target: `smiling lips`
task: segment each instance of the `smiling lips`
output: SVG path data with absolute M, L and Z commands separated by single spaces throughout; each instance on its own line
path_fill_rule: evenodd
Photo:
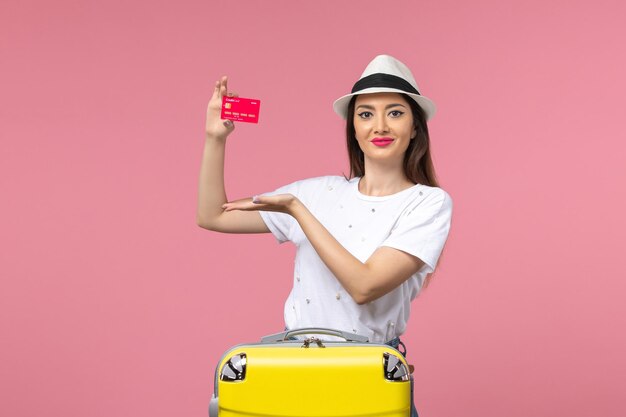
M 387 146 L 387 145 L 391 144 L 394 140 L 393 138 L 387 137 L 375 137 L 371 142 L 375 145 L 381 147 Z

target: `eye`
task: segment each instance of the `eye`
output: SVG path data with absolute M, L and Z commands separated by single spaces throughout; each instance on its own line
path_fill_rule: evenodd
M 395 118 L 399 117 L 405 113 L 403 112 L 398 110 L 394 110 L 389 113 L 390 116 Z
M 358 116 L 363 119 L 369 119 L 372 115 L 372 113 L 368 111 L 362 111 L 364 112 L 358 113 Z

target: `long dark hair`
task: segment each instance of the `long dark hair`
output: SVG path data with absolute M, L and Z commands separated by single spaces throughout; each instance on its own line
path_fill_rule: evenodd
M 435 172 L 430 153 L 430 142 L 428 129 L 424 112 L 418 104 L 411 98 L 405 94 L 400 94 L 410 106 L 413 117 L 413 121 L 416 131 L 416 136 L 410 142 L 404 157 L 404 161 L 403 166 L 406 177 L 415 184 L 419 183 L 430 186 L 438 187 Z M 364 159 L 364 154 L 360 148 L 355 136 L 354 121 L 354 114 L 356 95 L 351 98 L 348 108 L 346 130 L 347 147 L 350 165 L 350 174 L 349 178 L 357 177 L 361 177 L 365 174 Z

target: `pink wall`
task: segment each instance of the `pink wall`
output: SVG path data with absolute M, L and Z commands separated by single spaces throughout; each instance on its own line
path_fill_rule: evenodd
M 625 382 L 626 316 L 623 264 L 626 224 L 624 119 L 626 8 L 621 1 L 408 1 L 378 2 L 211 1 L 182 2 L 62 1 L 58 2 L 3 0 L 0 6 L 0 213 L 0 350 L 0 416 L 205 416 L 215 363 L 227 347 L 282 329 L 282 302 L 290 287 L 293 247 L 276 245 L 272 236 L 227 236 L 204 231 L 195 225 L 197 179 L 203 144 L 204 111 L 215 79 L 227 73 L 236 92 L 263 100 L 259 126 L 239 124 L 229 141 L 226 177 L 231 198 L 253 195 L 303 177 L 346 172 L 342 122 L 332 112 L 331 101 L 348 91 L 368 61 L 379 52 L 393 55 L 410 65 L 424 93 L 436 101 L 439 111 L 431 124 L 435 163 L 443 186 L 455 199 L 453 230 L 434 284 L 417 299 L 405 340 L 416 368 L 418 408 L 421 416 L 540 417 L 624 416 L 626 409 L 622 397 Z

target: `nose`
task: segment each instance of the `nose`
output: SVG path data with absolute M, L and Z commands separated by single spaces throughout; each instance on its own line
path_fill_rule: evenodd
M 384 114 L 380 114 L 376 116 L 375 127 L 375 133 L 379 134 L 388 132 L 389 131 L 387 123 L 387 120 Z

